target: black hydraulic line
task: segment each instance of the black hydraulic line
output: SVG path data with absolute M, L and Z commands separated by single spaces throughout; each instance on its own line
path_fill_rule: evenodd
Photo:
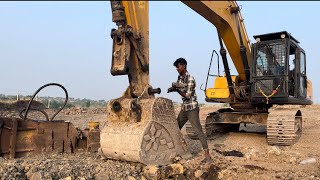
M 239 7 L 238 10 L 234 12 L 236 21 L 237 21 L 237 27 L 240 43 L 240 53 L 244 68 L 245 72 L 246 80 L 248 83 L 250 80 L 250 69 L 248 63 L 247 55 L 246 52 L 246 48 L 243 43 L 243 39 L 241 34 L 240 25 L 240 20 L 237 16 L 239 12 Z
M 68 93 L 64 86 L 61 85 L 57 83 L 49 83 L 47 84 L 46 84 L 40 87 L 33 95 L 27 106 L 25 114 L 23 118 L 23 120 L 26 120 L 31 104 L 36 95 L 44 88 L 50 86 L 57 86 L 63 89 L 65 93 L 66 96 L 65 99 L 63 106 L 48 120 L 51 121 L 52 121 L 57 114 L 65 107 L 68 101 Z
M 218 37 L 220 45 L 220 54 L 222 58 L 223 63 L 226 75 L 228 86 L 230 94 L 233 94 L 234 96 L 234 89 L 232 80 L 229 67 L 226 55 L 226 50 L 223 45 L 222 39 L 218 31 Z
M 218 75 L 220 78 L 220 64 L 219 57 L 217 53 L 218 52 L 214 52 L 216 53 L 218 58 L 217 57 L 218 65 Z
M 49 121 L 49 117 L 47 113 L 43 110 L 39 109 L 29 108 L 29 110 L 32 110 L 41 112 L 45 117 L 47 121 Z M 26 109 L 24 109 L 20 111 L 19 115 L 22 120 L 24 118 L 23 113 L 24 111 L 25 113 Z
M 207 89 L 207 85 L 209 76 L 210 76 L 211 64 L 212 64 L 213 56 L 215 53 L 217 55 L 218 67 L 218 75 L 220 78 L 220 72 L 219 61 L 219 57 L 215 49 L 214 51 L 213 49 L 211 57 L 208 71 L 207 76 L 205 87 L 205 91 Z

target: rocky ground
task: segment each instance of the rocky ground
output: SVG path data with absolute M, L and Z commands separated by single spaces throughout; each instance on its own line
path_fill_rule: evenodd
M 196 140 L 192 140 L 185 136 L 189 149 L 193 156 L 191 160 L 186 160 L 177 158 L 176 163 L 168 166 L 146 166 L 139 163 L 126 162 L 102 159 L 97 153 L 92 153 L 80 152 L 73 154 L 45 154 L 29 157 L 19 158 L 11 160 L 0 158 L 0 175 L 1 179 L 91 179 L 202 179 L 320 179 L 320 115 L 320 108 L 319 104 L 301 108 L 304 117 L 303 124 L 303 134 L 299 142 L 289 147 L 268 146 L 266 142 L 266 134 L 262 132 L 255 133 L 241 132 L 233 132 L 218 134 L 209 139 L 209 148 L 214 160 L 211 164 L 202 163 L 203 154 L 200 143 Z M 58 115 L 55 119 L 62 119 L 70 121 L 80 128 L 86 128 L 88 121 L 95 121 L 104 122 L 106 119 L 106 112 L 102 109 L 76 109 L 65 110 Z M 201 110 L 201 118 L 204 118 L 208 112 L 213 111 L 219 107 L 203 107 Z M 2 115 L 13 116 L 15 112 L 8 109 Z M 37 118 L 42 115 L 31 113 L 30 117 Z M 53 111 L 49 111 L 48 114 L 53 114 Z

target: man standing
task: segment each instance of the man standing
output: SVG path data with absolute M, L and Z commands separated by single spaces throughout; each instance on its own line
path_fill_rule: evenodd
M 178 92 L 182 97 L 183 103 L 179 114 L 177 119 L 180 131 L 188 120 L 197 134 L 202 145 L 203 149 L 205 152 L 205 162 L 212 162 L 211 156 L 209 152 L 207 141 L 202 129 L 200 122 L 199 113 L 199 108 L 195 91 L 196 83 L 194 77 L 189 74 L 187 70 L 187 61 L 183 58 L 178 58 L 173 64 L 176 68 L 179 74 L 177 82 L 172 84 L 172 87 L 168 88 L 168 92 Z

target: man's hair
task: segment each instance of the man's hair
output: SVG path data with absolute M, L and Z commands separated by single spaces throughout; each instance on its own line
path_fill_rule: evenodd
M 177 67 L 179 63 L 180 64 L 187 66 L 187 61 L 183 58 L 180 58 L 176 59 L 176 61 L 172 64 L 176 67 Z

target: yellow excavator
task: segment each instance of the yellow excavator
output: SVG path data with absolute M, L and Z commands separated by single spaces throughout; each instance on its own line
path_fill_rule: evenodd
M 297 141 L 301 135 L 302 127 L 302 112 L 298 109 L 272 108 L 273 105 L 312 105 L 311 82 L 307 80 L 306 71 L 306 55 L 304 50 L 299 46 L 299 42 L 289 33 L 285 31 L 254 36 L 256 43 L 250 44 L 239 8 L 236 2 L 232 1 L 181 1 L 186 5 L 213 24 L 217 29 L 220 47 L 220 54 L 225 72 L 223 76 L 217 75 L 212 87 L 208 87 L 208 77 L 213 76 L 209 70 L 205 89 L 206 101 L 213 102 L 230 103 L 230 108 L 222 109 L 211 113 L 201 122 L 208 137 L 218 128 L 224 125 L 238 125 L 242 123 L 253 123 L 267 126 L 267 142 L 271 145 L 291 145 Z M 177 124 L 172 100 L 154 96 L 161 93 L 160 88 L 154 88 L 150 85 L 149 76 L 149 30 L 148 1 L 111 1 L 112 21 L 116 23 L 117 29 L 111 29 L 111 37 L 113 41 L 111 74 L 115 76 L 120 75 L 127 75 L 129 80 L 129 86 L 120 98 L 110 100 L 107 106 L 108 116 L 108 123 L 102 128 L 100 136 L 100 153 L 103 157 L 140 162 L 146 164 L 168 164 L 177 156 L 184 156 L 187 152 L 187 148 Z M 227 57 L 228 52 L 239 75 L 230 75 Z M 187 126 L 187 133 L 191 136 L 195 135 L 191 128 Z

